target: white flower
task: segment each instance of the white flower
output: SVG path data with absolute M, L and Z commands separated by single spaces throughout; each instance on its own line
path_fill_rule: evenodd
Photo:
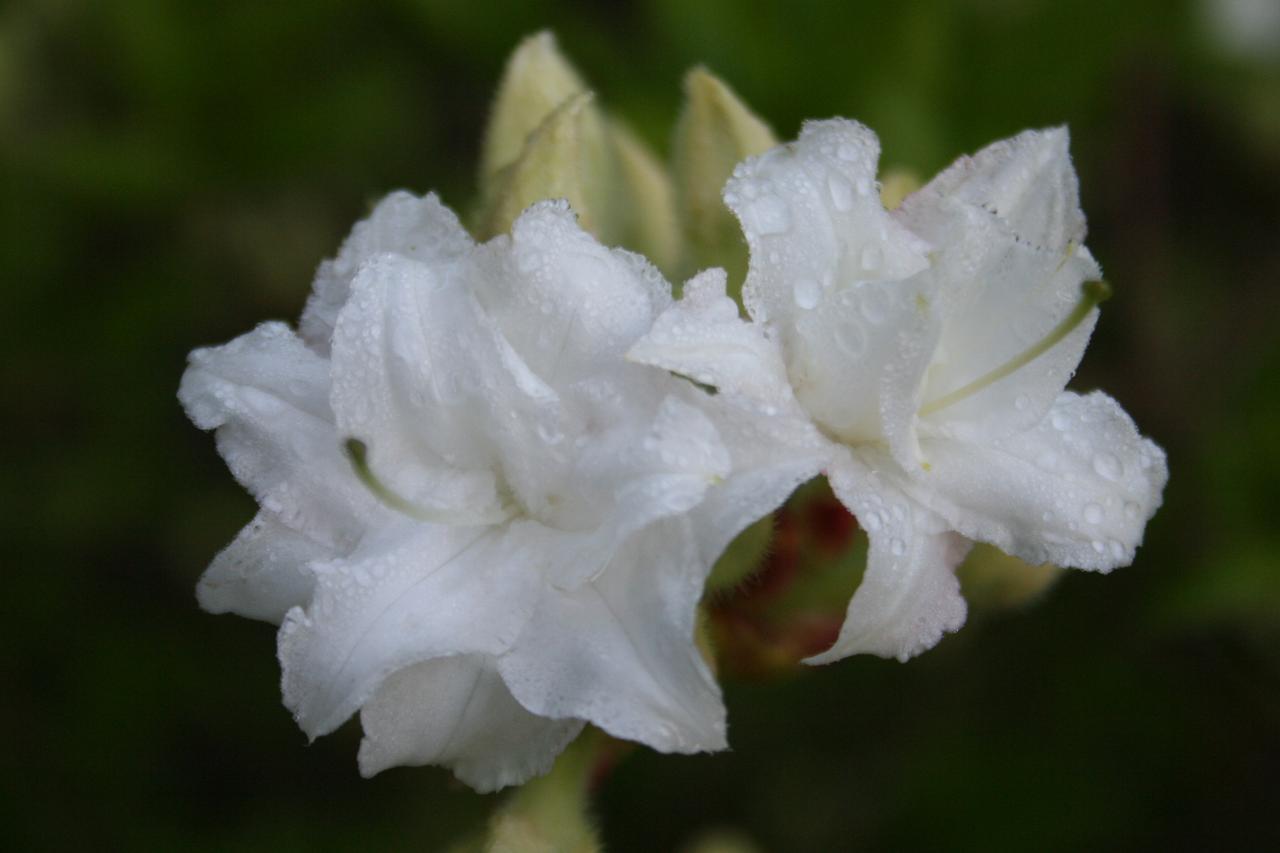
M 777 464 L 764 457 L 773 441 L 750 425 L 721 434 L 701 392 L 662 371 L 628 362 L 622 356 L 670 303 L 669 285 L 641 256 L 604 248 L 579 228 L 565 203 L 538 203 L 518 219 L 511 234 L 477 247 L 438 199 L 396 193 L 355 229 L 336 260 L 322 264 L 298 334 L 273 322 L 221 347 L 194 352 L 179 395 L 197 426 L 217 430 L 218 445 L 234 474 L 259 499 L 261 513 L 214 562 L 199 585 L 205 608 L 282 622 L 279 644 L 285 702 L 309 736 L 325 735 L 360 709 L 365 731 L 359 762 L 366 775 L 396 764 L 443 763 L 476 789 L 489 790 L 542 773 L 585 722 L 664 751 L 715 750 L 726 745 L 720 692 L 693 641 L 695 608 L 712 561 L 729 539 L 816 470 L 818 456 L 797 454 Z M 753 469 L 770 469 L 765 489 L 751 484 Z
M 631 352 L 631 358 L 697 378 L 783 422 L 795 435 L 814 423 L 830 441 L 829 478 L 838 497 L 855 514 L 871 539 L 867 568 L 835 645 L 810 661 L 823 663 L 861 651 L 907 659 L 962 625 L 967 611 L 953 571 L 973 540 L 988 542 L 1026 560 L 1104 571 L 1130 563 L 1168 476 L 1163 451 L 1142 437 L 1117 402 L 1098 392 L 1083 396 L 1064 391 L 1090 335 L 1104 291 L 1097 263 L 1082 245 L 1085 229 L 1064 130 L 1028 131 L 960 160 L 890 214 L 880 203 L 875 178 L 879 147 L 873 132 L 853 121 L 808 122 L 798 140 L 741 164 L 725 189 L 725 200 L 740 218 L 751 252 L 743 299 L 754 321 L 739 320 L 719 280 L 700 279 Z

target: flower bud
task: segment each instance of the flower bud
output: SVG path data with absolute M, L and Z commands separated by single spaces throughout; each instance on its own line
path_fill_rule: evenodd
M 553 34 L 549 31 L 543 31 L 526 38 L 511 55 L 494 101 L 483 143 L 480 179 L 482 195 L 489 195 L 496 176 L 520 157 L 531 134 L 541 126 L 553 112 L 573 96 L 587 91 L 588 87 L 578 73 L 560 53 Z
M 650 148 L 622 123 L 613 120 L 610 127 L 623 192 L 616 195 L 612 210 L 620 232 L 620 244 L 646 255 L 664 272 L 671 272 L 679 262 L 682 252 L 682 238 L 677 219 L 675 193 L 669 173 Z
M 777 141 L 771 129 L 745 105 L 725 83 L 703 67 L 691 69 L 685 79 L 686 102 L 676 128 L 674 147 L 674 169 L 678 208 L 688 244 L 687 271 L 706 266 L 722 266 L 728 271 L 731 293 L 739 294 L 746 267 L 747 253 L 736 221 L 721 199 L 722 188 L 738 162 L 774 147 Z
M 529 137 L 517 159 L 494 177 L 492 193 L 485 198 L 476 235 L 481 240 L 509 231 L 516 218 L 533 203 L 544 199 L 561 198 L 568 200 L 584 229 L 599 234 L 603 195 L 600 190 L 608 184 L 599 174 L 603 169 L 603 129 L 600 117 L 593 107 L 593 93 L 584 92 L 573 96 L 553 111 Z
M 922 186 L 922 181 L 916 173 L 908 169 L 900 168 L 889 168 L 882 175 L 880 196 L 883 204 L 886 209 L 892 210 L 898 207 L 907 196 L 914 192 Z

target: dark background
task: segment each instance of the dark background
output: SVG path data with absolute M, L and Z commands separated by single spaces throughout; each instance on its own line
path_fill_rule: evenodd
M 0 4 L 0 282 L 3 286 L 0 387 L 4 408 L 0 845 L 22 848 L 434 849 L 476 825 L 498 800 L 455 786 L 441 769 L 394 770 L 367 782 L 355 773 L 356 723 L 309 747 L 280 703 L 271 626 L 201 613 L 192 593 L 199 572 L 253 512 L 204 435 L 185 422 L 174 396 L 187 351 L 299 313 L 314 269 L 376 197 L 393 188 L 436 189 L 454 206 L 470 204 L 481 126 L 506 54 L 524 34 L 549 25 L 605 102 L 665 151 L 686 67 L 705 61 L 790 139 L 804 117 L 855 116 L 881 133 L 885 164 L 931 173 L 955 157 L 1028 126 L 1070 123 L 1092 248 L 1116 288 L 1074 386 L 1107 388 L 1168 452 L 1172 480 L 1135 565 L 1107 577 L 1071 573 L 1036 607 L 973 615 L 967 628 L 912 664 L 858 658 L 782 680 L 726 685 L 733 750 L 710 758 L 636 752 L 599 792 L 597 816 L 611 850 L 672 850 L 711 827 L 736 827 L 767 850 L 1280 849 L 1280 525 L 1280 215 L 1280 31 L 1223 25 L 1222 11 L 1270 0 L 1193 3 L 1031 0 L 858 4 L 667 0 L 630 4 L 412 1 L 377 3 L 48 0 Z

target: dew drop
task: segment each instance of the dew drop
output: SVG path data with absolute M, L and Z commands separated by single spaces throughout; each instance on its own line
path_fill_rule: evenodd
M 546 444 L 553 445 L 559 444 L 563 440 L 564 436 L 562 432 L 552 424 L 543 423 L 539 423 L 536 428 L 538 435 Z
M 1083 516 L 1085 521 L 1092 525 L 1098 525 L 1103 519 L 1103 510 L 1101 506 L 1095 503 L 1087 503 L 1083 509 Z
M 1093 540 L 1091 543 L 1092 548 L 1098 553 L 1101 554 L 1105 552 L 1105 546 L 1103 542 L 1099 540 Z
M 862 289 L 860 310 L 863 316 L 872 324 L 879 324 L 884 322 L 888 314 L 889 308 L 889 302 L 888 297 L 882 289 L 873 285 L 867 285 Z
M 754 201 L 748 209 L 747 218 L 753 230 L 760 235 L 782 234 L 787 232 L 791 226 L 791 216 L 788 206 L 783 200 L 772 194 L 762 196 Z
M 880 246 L 873 244 L 868 244 L 862 248 L 859 258 L 862 269 L 866 271 L 874 271 L 878 270 L 883 260 L 883 251 Z
M 853 206 L 853 190 L 848 181 L 838 175 L 833 174 L 828 179 L 828 190 L 833 206 L 839 211 L 849 211 Z
M 1124 513 L 1126 518 L 1131 521 L 1138 519 L 1140 512 L 1140 506 L 1135 502 L 1130 501 L 1125 503 L 1124 508 Z
M 1051 423 L 1054 429 L 1061 431 L 1067 431 L 1071 426 L 1071 419 L 1065 412 L 1059 411 L 1054 411 L 1051 416 Z
M 801 309 L 809 310 L 815 307 L 821 299 L 821 287 L 816 281 L 806 278 L 796 279 L 793 288 L 793 297 L 796 305 Z
M 906 553 L 906 543 L 900 538 L 893 538 L 890 544 L 890 548 L 893 555 L 901 557 Z
M 835 336 L 836 345 L 848 355 L 852 357 L 860 356 L 866 351 L 867 340 L 865 332 L 859 322 L 852 320 L 846 320 L 836 329 Z
M 877 512 L 872 511 L 865 513 L 865 518 L 860 519 L 863 527 L 869 531 L 877 531 L 881 526 L 881 521 Z
M 851 144 L 845 143 L 838 146 L 837 151 L 838 158 L 847 162 L 855 162 L 858 158 L 858 151 L 856 147 Z
M 1100 476 L 1109 481 L 1116 482 L 1121 478 L 1123 471 L 1120 461 L 1111 453 L 1103 452 L 1095 455 L 1092 462 L 1094 471 Z
M 1125 555 L 1125 547 L 1118 541 L 1112 539 L 1109 543 L 1109 547 L 1113 558 L 1117 560 L 1123 559 Z

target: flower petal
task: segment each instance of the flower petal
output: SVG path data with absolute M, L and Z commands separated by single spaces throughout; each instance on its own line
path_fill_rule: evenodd
M 500 673 L 517 700 L 533 713 L 547 717 L 584 719 L 619 737 L 635 740 L 666 752 L 694 752 L 725 748 L 724 711 L 718 687 L 694 644 L 694 615 L 708 568 L 699 556 L 686 518 L 662 520 L 631 538 L 617 553 L 601 577 L 570 592 L 545 586 L 535 614 L 516 643 L 498 661 Z
M 637 255 L 605 247 L 580 227 L 571 208 L 561 200 L 532 205 L 514 222 L 511 238 L 499 237 L 482 247 L 480 270 L 473 283 L 474 292 L 503 335 L 531 370 L 550 386 L 561 387 L 580 378 L 600 374 L 601 368 L 626 351 L 650 326 L 654 317 L 670 303 L 670 286 L 653 266 Z
M 818 473 L 830 455 L 829 442 L 818 432 L 793 396 L 779 346 L 764 333 L 761 325 L 741 320 L 735 303 L 727 297 L 725 272 L 713 268 L 688 281 L 682 299 L 658 318 L 652 330 L 629 351 L 628 359 L 670 370 L 716 389 L 718 395 L 701 399 L 700 406 L 712 419 L 733 459 L 729 478 L 709 491 L 706 498 L 693 512 L 703 558 L 713 562 L 740 530 L 779 506 L 798 485 Z
M 743 298 L 755 319 L 774 322 L 787 358 L 787 372 L 797 398 L 826 431 L 849 443 L 887 440 L 906 465 L 914 462 L 913 424 L 920 386 L 939 333 L 933 277 L 916 275 L 927 268 L 927 244 L 885 211 L 876 192 L 875 175 L 879 144 L 872 132 L 853 121 L 807 122 L 798 140 L 741 165 L 726 188 L 726 201 L 742 221 L 752 256 Z
M 1082 243 L 1085 228 L 1064 129 L 1029 131 L 960 160 L 906 200 L 895 216 L 939 248 L 930 275 L 936 279 L 943 330 L 923 399 L 924 407 L 1011 361 L 1044 338 L 1071 314 L 1082 299 L 1081 282 L 1099 278 L 1102 271 Z M 976 393 L 925 418 L 925 429 L 970 441 L 1003 437 L 1039 422 L 1076 369 L 1097 318 L 1095 310 L 1060 342 L 1026 367 Z
M 405 522 L 366 541 L 349 559 L 315 566 L 317 588 L 309 607 L 290 610 L 278 635 L 284 699 L 304 731 L 313 737 L 332 731 L 373 695 L 385 678 L 395 671 L 434 658 L 471 653 L 495 655 L 507 649 L 523 627 L 536 600 L 544 529 L 531 521 L 475 529 Z
M 197 597 L 202 608 L 211 613 L 231 612 L 246 617 L 279 624 L 288 610 L 296 606 L 305 606 L 311 596 L 315 581 L 307 564 L 314 561 L 329 560 L 339 556 L 334 551 L 289 528 L 268 512 L 261 511 L 212 562 L 197 584 Z
M 900 218 L 928 240 L 937 224 L 934 218 L 949 202 L 988 210 L 1020 242 L 1061 255 L 1068 245 L 1081 245 L 1085 237 L 1085 220 L 1079 205 L 1077 177 L 1069 155 L 1069 135 L 1065 126 L 1043 130 L 1027 130 L 1011 138 L 993 143 L 971 157 L 962 157 L 917 192 L 907 197 L 899 209 Z
M 831 442 L 817 430 L 807 418 L 780 411 L 770 414 L 743 408 L 738 401 L 719 395 L 704 402 L 702 407 L 712 419 L 732 458 L 731 474 L 708 491 L 704 500 L 693 509 L 690 517 L 697 535 L 702 559 L 712 565 L 732 540 L 748 526 L 780 506 L 797 487 L 817 475 L 830 461 L 833 451 Z
M 339 436 L 356 437 L 368 445 L 370 467 L 397 492 L 432 509 L 486 513 L 500 504 L 492 471 L 498 451 L 491 440 L 490 398 L 500 396 L 499 406 L 515 417 L 532 398 L 517 391 L 517 382 L 501 352 L 503 344 L 485 324 L 479 308 L 461 280 L 400 256 L 382 255 L 365 264 L 356 277 L 333 337 L 332 398 Z M 535 392 L 549 398 L 553 394 L 530 377 Z
M 840 634 L 830 649 L 805 661 L 812 664 L 828 663 L 860 652 L 906 660 L 934 646 L 944 634 L 963 626 L 967 611 L 954 570 L 967 553 L 970 542 L 945 530 L 939 519 L 907 497 L 885 472 L 893 465 L 886 457 L 876 461 L 874 472 L 858 459 L 848 458 L 828 471 L 832 489 L 868 534 L 870 544 L 863 580 L 850 602 Z M 871 451 L 883 457 L 884 451 Z
M 381 200 L 369 216 L 354 227 L 336 258 L 324 261 L 318 269 L 313 289 L 300 320 L 300 332 L 304 340 L 317 352 L 327 356 L 338 315 L 348 299 L 352 282 L 361 265 L 378 254 L 391 253 L 428 263 L 451 263 L 474 245 L 454 213 L 441 203 L 434 192 L 420 198 L 404 191 L 395 191 Z
M 725 188 L 725 202 L 740 219 L 752 259 L 743 295 L 748 309 L 756 320 L 783 320 L 798 311 L 814 310 L 825 292 L 854 281 L 904 279 L 926 268 L 925 244 L 896 221 L 882 208 L 875 183 L 879 144 L 874 132 L 854 121 L 838 120 L 806 122 L 796 143 L 781 146 L 739 165 Z
M 328 365 L 282 323 L 266 323 L 223 346 L 193 351 L 178 394 L 189 416 L 201 429 L 216 429 L 218 448 L 236 478 L 252 493 L 264 510 L 276 517 L 286 526 L 341 554 L 349 550 L 363 532 L 366 522 L 382 512 L 352 474 L 336 437 L 328 399 Z
M 939 438 L 923 443 L 932 469 L 912 488 L 918 499 L 929 505 L 955 529 L 972 539 L 988 542 L 1032 564 L 1051 562 L 1058 565 L 1104 571 L 1131 563 L 1147 522 L 1159 506 L 1168 471 L 1163 450 L 1139 434 L 1130 418 L 1113 399 L 1097 391 L 1083 397 L 1069 392 L 1062 393 L 1040 425 L 987 447 Z
M 555 720 L 533 715 L 519 705 L 503 683 L 491 659 L 478 655 L 461 655 L 422 662 L 389 676 L 360 712 L 365 734 L 358 753 L 361 772 L 366 778 L 393 766 L 434 764 L 450 767 L 458 778 L 482 794 L 522 782 L 549 771 L 557 755 L 577 736 L 584 724 L 581 720 Z
M 687 377 L 701 384 L 715 387 L 720 392 L 759 404 L 762 410 L 785 408 L 798 412 L 780 347 L 764 334 L 763 327 L 740 319 L 736 303 L 726 295 L 726 273 L 720 269 L 709 269 L 697 275 L 686 284 L 681 300 L 660 315 L 646 335 L 637 342 L 626 355 L 629 360 L 658 367 Z

